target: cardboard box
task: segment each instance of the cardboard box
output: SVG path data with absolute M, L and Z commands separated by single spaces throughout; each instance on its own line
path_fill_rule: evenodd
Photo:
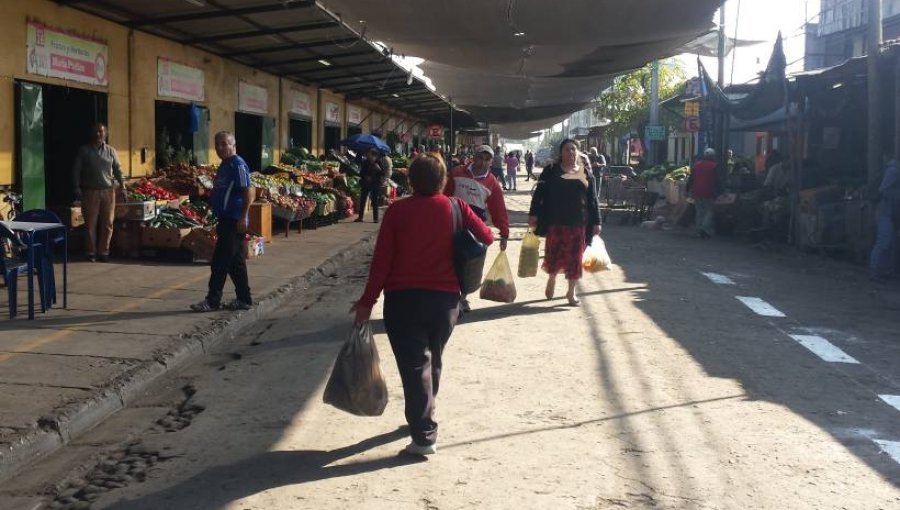
M 216 241 L 216 236 L 214 231 L 197 228 L 192 230 L 188 234 L 182 241 L 182 246 L 192 252 L 196 259 L 205 260 L 211 260 L 215 249 Z
M 114 222 L 113 233 L 111 244 L 112 251 L 119 256 L 128 257 L 138 257 L 141 247 L 141 224 L 133 221 L 123 220 L 118 220 Z
M 146 227 L 142 230 L 141 237 L 141 244 L 146 247 L 165 248 L 179 248 L 184 238 L 191 232 L 191 228 L 162 228 Z
M 249 209 L 249 223 L 248 230 L 251 234 L 255 234 L 262 237 L 265 242 L 272 242 L 272 226 L 273 222 L 272 215 L 272 204 L 268 202 L 254 202 Z
M 143 221 L 153 219 L 156 214 L 156 201 L 146 201 L 142 202 L 138 202 L 116 203 L 115 218 L 118 220 L 132 220 Z

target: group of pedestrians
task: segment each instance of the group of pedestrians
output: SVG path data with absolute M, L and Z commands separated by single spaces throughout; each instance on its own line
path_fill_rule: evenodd
M 503 162 L 503 154 L 486 145 L 476 147 L 472 163 L 448 170 L 442 158 L 432 154 L 419 155 L 410 165 L 409 174 L 413 195 L 390 206 L 384 213 L 365 289 L 351 310 L 358 325 L 368 320 L 380 295 L 384 294 L 384 325 L 399 371 L 404 391 L 405 415 L 410 431 L 411 441 L 404 450 L 411 455 L 436 454 L 438 425 L 434 417 L 434 406 L 440 383 L 444 350 L 465 304 L 454 267 L 452 240 L 455 229 L 451 197 L 459 197 L 463 227 L 485 244 L 492 244 L 495 236 L 485 223 L 488 216 L 500 232 L 500 249 L 505 251 L 509 234 L 509 220 L 496 170 L 498 159 Z M 546 236 L 544 269 L 549 275 L 545 294 L 548 300 L 554 297 L 557 275 L 563 273 L 568 282 L 567 299 L 571 306 L 579 305 L 574 287 L 582 275 L 581 259 L 588 238 L 600 232 L 600 218 L 593 176 L 587 159 L 580 156 L 575 140 L 565 140 L 560 145 L 560 159 L 545 169 L 540 175 L 529 210 L 529 227 Z

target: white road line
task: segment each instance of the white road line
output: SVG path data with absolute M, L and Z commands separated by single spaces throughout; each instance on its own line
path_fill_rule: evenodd
M 735 282 L 728 277 L 720 274 L 708 272 L 700 272 L 705 276 L 714 283 L 722 285 L 735 285 Z
M 796 341 L 818 356 L 826 362 L 834 362 L 854 364 L 859 364 L 859 361 L 850 356 L 824 338 L 816 335 L 789 335 Z
M 879 395 L 880 400 L 881 399 L 889 405 L 900 411 L 900 395 Z
M 786 317 L 786 315 L 763 300 L 755 297 L 747 297 L 737 296 L 736 298 L 746 305 L 746 306 L 759 315 L 769 317 Z
M 879 440 L 875 439 L 874 442 L 878 445 L 882 452 L 888 455 L 896 462 L 900 465 L 900 442 L 894 441 Z

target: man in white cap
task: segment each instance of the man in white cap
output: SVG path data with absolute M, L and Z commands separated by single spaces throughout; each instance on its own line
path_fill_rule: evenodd
M 491 171 L 491 164 L 495 154 L 489 145 L 480 145 L 475 148 L 472 164 L 457 166 L 450 171 L 444 192 L 447 196 L 459 198 L 467 203 L 477 215 L 486 221 L 489 213 L 492 224 L 500 230 L 500 249 L 505 251 L 509 234 L 509 218 L 500 184 Z M 464 295 L 461 302 L 464 312 L 468 312 L 470 308 Z

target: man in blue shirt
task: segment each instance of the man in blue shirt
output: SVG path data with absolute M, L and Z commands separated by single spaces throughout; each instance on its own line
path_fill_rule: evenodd
M 247 164 L 236 152 L 235 138 L 231 132 L 223 131 L 215 134 L 215 151 L 222 161 L 218 169 L 211 197 L 211 205 L 217 217 L 217 241 L 211 264 L 211 272 L 207 297 L 199 303 L 190 306 L 194 312 L 207 312 L 217 310 L 221 307 L 221 300 L 226 277 L 230 276 L 235 288 L 237 298 L 224 307 L 233 310 L 246 310 L 251 308 L 252 304 L 246 264 L 246 252 L 244 248 L 244 236 L 247 228 L 249 208 L 253 200 L 253 190 Z
M 876 228 L 876 240 L 870 256 L 870 277 L 876 281 L 883 281 L 893 276 L 896 269 L 897 232 L 900 227 L 900 176 L 896 159 L 891 159 L 887 162 L 879 191 L 879 201 L 875 212 Z

